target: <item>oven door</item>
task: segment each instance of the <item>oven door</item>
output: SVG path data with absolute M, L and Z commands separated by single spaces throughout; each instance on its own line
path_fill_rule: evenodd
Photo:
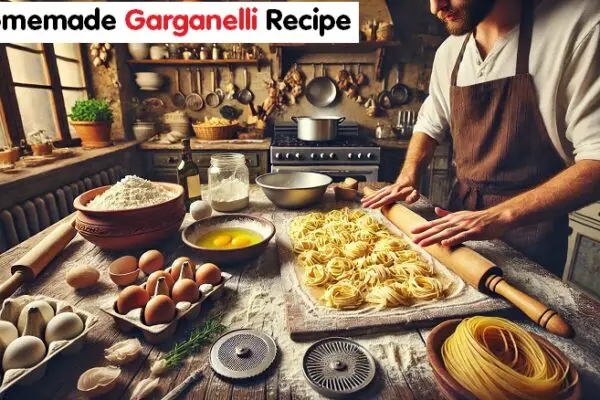
M 379 167 L 375 165 L 346 166 L 342 165 L 302 165 L 304 166 L 271 165 L 271 172 L 293 172 L 300 171 L 321 173 L 330 176 L 334 182 L 341 182 L 348 177 L 351 177 L 360 182 L 376 182 L 378 179 L 378 171 Z

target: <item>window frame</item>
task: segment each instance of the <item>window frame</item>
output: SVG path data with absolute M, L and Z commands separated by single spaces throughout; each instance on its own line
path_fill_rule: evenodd
M 5 122 L 4 126 L 8 132 L 8 137 L 14 146 L 20 146 L 23 140 L 26 144 L 26 138 L 15 90 L 16 87 L 50 90 L 52 94 L 54 118 L 57 124 L 59 138 L 53 141 L 54 145 L 58 147 L 78 146 L 82 142 L 77 138 L 72 138 L 69 128 L 68 115 L 64 101 L 63 90 L 71 90 L 84 91 L 89 98 L 94 98 L 89 73 L 89 64 L 86 55 L 86 47 L 82 43 L 78 46 L 80 61 L 74 58 L 56 55 L 53 43 L 41 43 L 41 49 L 37 50 L 11 43 L 0 44 L 0 97 L 2 101 L 0 108 L 0 117 Z M 6 47 L 35 54 L 41 55 L 44 61 L 45 72 L 49 83 L 44 85 L 24 83 L 15 83 L 12 78 Z M 84 83 L 83 87 L 65 86 L 61 83 L 57 60 L 78 63 Z M 7 115 L 15 115 L 19 118 L 6 118 Z

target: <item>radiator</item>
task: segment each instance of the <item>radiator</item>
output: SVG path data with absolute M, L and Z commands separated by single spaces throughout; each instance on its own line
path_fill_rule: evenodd
M 124 170 L 119 166 L 98 172 L 93 175 L 58 188 L 52 192 L 33 198 L 4 210 L 0 211 L 0 253 L 22 242 L 73 212 L 73 200 L 82 193 L 93 188 L 113 184 L 123 177 Z

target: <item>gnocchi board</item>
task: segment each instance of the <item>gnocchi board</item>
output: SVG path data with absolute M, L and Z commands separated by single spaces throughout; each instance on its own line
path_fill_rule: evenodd
M 484 314 L 513 308 L 512 304 L 498 297 L 493 297 L 480 292 L 464 283 L 459 277 L 410 240 L 395 226 L 377 211 L 370 211 L 393 233 L 403 238 L 429 262 L 433 263 L 435 268 L 444 273 L 453 276 L 460 290 L 449 298 L 408 307 L 386 308 L 380 309 L 376 307 L 362 307 L 356 310 L 336 310 L 323 306 L 318 299 L 323 290 L 307 287 L 301 283 L 303 270 L 296 262 L 296 254 L 292 251 L 291 241 L 287 233 L 289 221 L 296 216 L 315 211 L 323 212 L 342 207 L 357 208 L 359 204 L 348 202 L 331 202 L 325 201 L 315 209 L 281 213 L 275 222 L 277 226 L 277 244 L 284 297 L 286 321 L 291 339 L 297 341 L 309 341 L 331 336 L 352 336 L 394 331 L 418 327 L 431 327 L 444 320 L 478 314 Z M 426 214 L 429 208 L 422 202 L 411 208 L 421 215 Z

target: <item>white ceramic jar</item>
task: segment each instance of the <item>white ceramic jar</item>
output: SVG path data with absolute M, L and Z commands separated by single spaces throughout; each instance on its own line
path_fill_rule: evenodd
M 168 53 L 164 45 L 153 45 L 150 49 L 150 58 L 153 60 L 158 60 L 166 58 Z

